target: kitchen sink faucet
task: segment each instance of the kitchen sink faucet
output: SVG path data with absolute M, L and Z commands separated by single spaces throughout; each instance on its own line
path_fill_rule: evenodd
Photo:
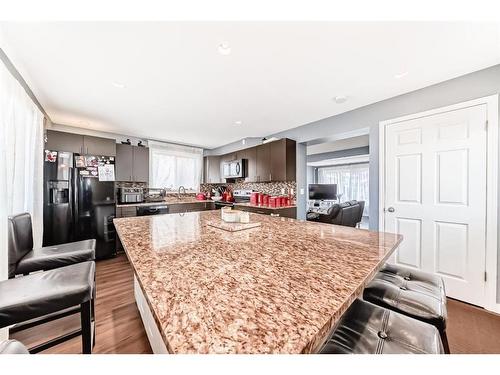
M 186 191 L 185 187 L 181 185 L 180 187 L 179 185 L 178 192 L 178 197 L 180 200 L 181 196 L 181 191 L 182 189 L 182 193 L 185 194 L 186 192 Z

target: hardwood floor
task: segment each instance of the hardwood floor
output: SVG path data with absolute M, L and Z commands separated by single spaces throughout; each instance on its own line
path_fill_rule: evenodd
M 127 353 L 131 354 L 152 353 L 133 295 L 133 273 L 125 254 L 113 259 L 97 262 L 96 337 L 96 343 L 93 353 Z M 451 299 L 448 302 L 448 335 L 451 353 L 500 353 L 500 315 L 493 314 L 479 308 Z M 75 315 L 15 334 L 11 337 L 31 346 L 79 327 L 79 316 Z M 81 338 L 78 337 L 47 350 L 42 353 L 81 353 Z
M 96 274 L 96 343 L 92 353 L 118 353 L 129 354 L 152 353 L 134 298 L 133 287 L 133 273 L 126 256 L 122 254 L 115 258 L 96 262 L 97 269 Z M 79 314 L 65 318 L 16 333 L 11 337 L 19 340 L 29 347 L 75 329 L 79 328 L 80 321 Z M 48 349 L 42 353 L 81 353 L 81 338 L 80 336 Z

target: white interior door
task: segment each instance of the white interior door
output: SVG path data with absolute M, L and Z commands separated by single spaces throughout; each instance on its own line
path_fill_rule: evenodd
M 445 279 L 447 296 L 481 306 L 485 306 L 486 206 L 487 139 L 486 123 L 487 116 L 485 104 L 390 124 L 385 127 L 385 203 L 384 215 L 385 231 L 399 233 L 405 237 L 392 259 L 394 263 L 438 274 Z

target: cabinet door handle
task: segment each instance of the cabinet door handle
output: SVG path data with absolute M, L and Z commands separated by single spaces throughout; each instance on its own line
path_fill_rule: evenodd
M 269 176 L 269 180 L 272 181 L 272 175 L 270 172 Z

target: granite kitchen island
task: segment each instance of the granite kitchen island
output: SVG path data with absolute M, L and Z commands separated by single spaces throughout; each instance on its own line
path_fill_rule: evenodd
M 154 353 L 313 353 L 322 345 L 330 330 L 402 240 L 397 235 L 250 213 L 251 221 L 261 223 L 260 227 L 238 232 L 229 232 L 209 226 L 208 222 L 220 219 L 220 211 L 199 212 L 114 219 L 115 226 L 135 274 L 135 287 L 136 299 Z

